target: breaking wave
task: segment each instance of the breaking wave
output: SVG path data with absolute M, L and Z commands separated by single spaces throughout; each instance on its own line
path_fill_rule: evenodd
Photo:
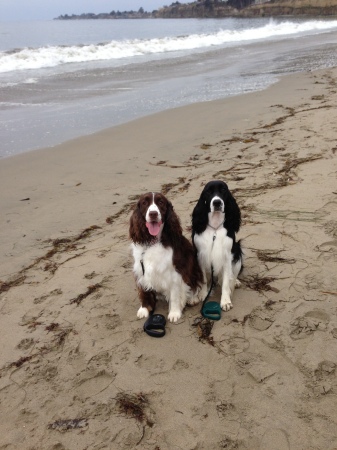
M 98 61 L 118 60 L 156 54 L 158 55 L 172 52 L 200 50 L 218 46 L 241 44 L 261 40 L 284 38 L 329 31 L 337 28 L 337 21 L 319 21 L 315 20 L 299 23 L 289 21 L 278 23 L 272 20 L 268 24 L 255 28 L 250 27 L 242 30 L 222 30 L 209 34 L 193 34 L 181 36 L 147 39 L 114 40 L 105 43 L 85 45 L 59 46 L 50 46 L 34 48 L 22 48 L 0 53 L 0 73 L 22 70 L 47 68 L 65 64 Z

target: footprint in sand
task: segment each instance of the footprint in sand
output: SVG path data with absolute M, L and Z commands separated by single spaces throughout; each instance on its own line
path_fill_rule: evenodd
M 273 313 L 268 311 L 265 311 L 262 307 L 258 307 L 254 309 L 253 309 L 249 316 L 249 325 L 253 328 L 257 330 L 262 331 L 267 330 L 273 323 L 275 319 L 273 317 Z
M 186 369 L 190 368 L 189 367 L 189 364 L 186 362 L 180 359 L 179 359 L 174 363 L 173 368 L 173 370 Z
M 291 324 L 292 330 L 289 335 L 294 339 L 302 339 L 314 333 L 316 330 L 325 331 L 330 320 L 329 315 L 323 311 L 317 310 L 307 312 L 304 316 L 297 317 Z
M 37 377 L 37 379 L 48 381 L 50 381 L 58 375 L 58 369 L 56 366 L 48 365 L 47 366 L 40 369 L 39 369 Z
M 1 401 L 1 405 L 4 411 L 10 412 L 15 410 L 17 408 L 22 404 L 26 396 L 25 390 L 21 388 L 16 384 L 10 384 L 1 389 L 0 388 Z
M 106 368 L 108 367 L 112 360 L 112 356 L 109 351 L 104 351 L 92 357 L 89 361 L 87 367 L 90 369 L 97 370 L 101 369 Z
M 35 342 L 33 338 L 24 338 L 26 339 L 22 339 L 16 347 L 18 349 L 22 350 L 26 350 L 30 348 L 34 343 Z
M 222 448 L 230 450 L 238 449 L 239 447 L 239 442 L 236 440 L 234 440 L 229 437 L 225 437 L 219 444 L 219 448 Z
M 153 373 L 162 373 L 166 372 L 170 370 L 166 365 L 165 360 L 157 357 L 155 355 L 151 355 L 151 357 L 141 356 L 137 361 L 137 362 L 138 367 L 145 369 L 151 369 Z M 153 369 L 156 368 L 155 370 Z
M 315 384 L 313 387 L 313 391 L 317 396 L 326 395 L 334 391 L 336 386 L 335 378 L 336 368 L 336 364 L 331 361 L 323 361 L 318 364 L 317 368 L 314 372 L 314 376 L 313 377 Z
M 113 314 L 107 313 L 109 314 L 106 314 L 98 316 L 98 317 L 102 323 L 105 327 L 105 328 L 109 330 L 113 330 L 122 325 L 122 321 L 119 315 L 117 314 Z
M 76 390 L 76 394 L 84 398 L 89 398 L 96 395 L 104 390 L 112 383 L 115 378 L 116 374 L 110 373 L 104 370 L 103 370 L 90 377 L 86 378 L 79 381 L 78 386 L 74 389 Z
M 327 222 L 323 225 L 324 227 L 325 232 L 333 237 L 337 237 L 337 221 L 334 221 L 332 220 Z
M 319 363 L 317 368 L 315 371 L 315 378 L 318 380 L 322 380 L 327 378 L 328 377 L 334 377 L 336 370 L 337 365 L 334 362 L 325 360 Z
M 222 350 L 227 354 L 234 355 L 239 354 L 244 352 L 249 348 L 250 344 L 248 340 L 243 337 L 237 336 L 230 336 L 232 337 L 228 337 L 222 338 L 220 340 L 220 345 Z
M 266 431 L 261 441 L 260 448 L 259 450 L 289 450 L 290 447 L 286 433 L 286 432 L 280 429 L 272 429 Z
M 239 419 L 239 415 L 236 411 L 235 405 L 229 402 L 223 401 L 218 403 L 217 403 L 216 407 L 217 413 L 220 418 L 228 418 L 231 420 L 237 420 Z

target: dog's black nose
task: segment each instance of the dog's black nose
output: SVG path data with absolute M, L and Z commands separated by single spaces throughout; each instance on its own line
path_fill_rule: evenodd
M 220 209 L 221 207 L 221 200 L 217 200 L 219 199 L 213 201 L 213 205 L 214 209 Z
M 151 211 L 149 214 L 151 220 L 153 221 L 157 220 L 158 216 L 158 212 L 154 211 Z

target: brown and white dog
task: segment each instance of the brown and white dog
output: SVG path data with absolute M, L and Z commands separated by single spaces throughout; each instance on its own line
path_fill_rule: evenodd
M 193 305 L 199 301 L 197 293 L 203 282 L 202 272 L 198 263 L 196 252 L 193 246 L 183 235 L 179 219 L 174 210 L 172 205 L 163 194 L 150 192 L 141 196 L 130 219 L 130 228 L 129 232 L 132 242 L 131 247 L 134 260 L 133 270 L 137 284 L 141 305 L 137 314 L 138 318 L 147 318 L 150 312 L 154 310 L 156 302 L 156 294 L 164 295 L 169 305 L 168 319 L 173 323 L 180 319 L 186 303 Z

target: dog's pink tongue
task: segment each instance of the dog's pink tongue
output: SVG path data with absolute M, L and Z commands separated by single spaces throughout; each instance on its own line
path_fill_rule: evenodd
M 161 227 L 162 222 L 146 222 L 146 227 L 148 228 L 149 232 L 152 236 L 157 236 L 160 230 L 160 225 Z

